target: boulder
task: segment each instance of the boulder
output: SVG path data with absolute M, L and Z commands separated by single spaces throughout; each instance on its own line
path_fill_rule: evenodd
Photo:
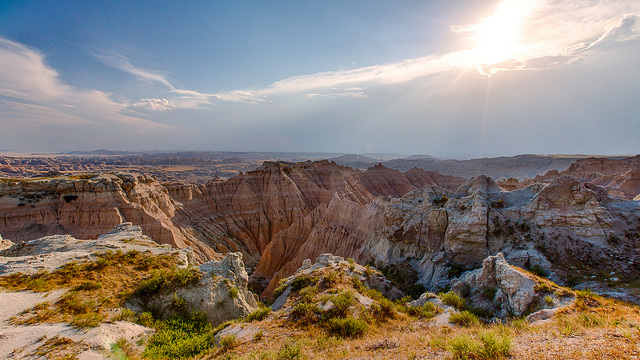
M 498 317 L 505 317 L 509 315 L 520 316 L 525 314 L 534 298 L 536 281 L 532 279 L 530 275 L 515 268 L 508 264 L 501 252 L 496 255 L 487 257 L 483 262 L 482 268 L 467 272 L 452 282 L 451 289 L 460 294 L 469 294 L 468 298 L 473 306 L 479 307 L 491 312 Z M 491 287 L 491 291 L 484 290 Z
M 186 287 L 176 289 L 173 293 L 157 295 L 150 300 L 149 304 L 164 310 L 167 315 L 171 313 L 172 303 L 176 297 L 184 299 L 187 308 L 193 311 L 201 311 L 206 315 L 209 322 L 215 326 L 227 321 L 244 317 L 258 308 L 258 300 L 256 295 L 247 289 L 248 275 L 245 269 L 241 253 L 229 253 L 220 261 L 210 261 L 201 265 L 199 269 L 203 274 L 201 280 L 196 284 Z
M 0 251 L 5 249 L 9 248 L 15 244 L 11 241 L 7 239 L 3 239 L 1 235 L 0 236 Z

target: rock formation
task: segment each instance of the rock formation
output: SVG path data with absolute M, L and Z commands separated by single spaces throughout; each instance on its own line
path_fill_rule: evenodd
M 148 305 L 160 309 L 166 314 L 170 314 L 174 299 L 179 298 L 186 302 L 186 307 L 192 311 L 200 311 L 204 313 L 210 323 L 216 326 L 226 321 L 241 318 L 249 314 L 258 308 L 257 296 L 247 289 L 248 275 L 245 269 L 241 253 L 229 253 L 220 261 L 209 261 L 199 266 L 203 276 L 199 282 L 191 286 L 178 288 L 174 292 L 167 294 L 161 294 L 150 299 Z
M 0 275 L 8 275 L 16 273 L 33 274 L 42 270 L 53 271 L 69 261 L 97 260 L 96 253 L 108 251 L 118 251 L 127 252 L 131 250 L 142 251 L 149 251 L 154 254 L 175 253 L 179 258 L 180 267 L 187 267 L 193 257 L 189 249 L 177 250 L 168 245 L 159 245 L 149 237 L 143 234 L 141 227 L 130 223 L 123 223 L 115 226 L 112 230 L 96 239 L 77 239 L 70 235 L 54 235 L 32 240 L 17 243 L 10 247 L 0 251 Z
M 611 196 L 627 199 L 634 199 L 640 192 L 640 154 L 639 156 L 624 158 L 594 158 L 578 159 L 565 170 L 561 171 L 555 170 L 551 170 L 532 179 L 526 179 L 520 183 L 517 179 L 508 179 L 500 182 L 500 186 L 506 190 L 514 190 L 522 188 L 534 183 L 548 183 L 556 179 L 564 177 L 571 177 L 583 182 L 605 187 Z
M 139 174 L 119 173 L 26 180 L 10 180 L 0 181 L 0 232 L 17 242 L 55 234 L 68 234 L 77 238 L 94 239 L 122 222 L 129 221 L 141 227 L 145 234 L 150 236 L 157 242 L 178 247 L 192 246 L 204 258 L 214 256 L 214 252 L 208 247 L 203 247 L 188 227 L 180 227 L 181 223 L 188 223 L 188 219 L 179 210 L 179 204 L 169 197 L 165 188 L 153 179 Z
M 18 242 L 49 234 L 66 233 L 79 237 L 94 238 L 122 221 L 130 221 L 140 226 L 145 233 L 161 243 L 179 247 L 191 246 L 194 254 L 201 261 L 221 259 L 228 252 L 240 252 L 248 268 L 250 287 L 268 297 L 282 279 L 294 273 L 304 261 L 328 252 L 364 263 L 371 260 L 411 267 L 420 273 L 419 282 L 432 290 L 442 289 L 458 272 L 480 266 L 487 255 L 503 252 L 507 260 L 525 268 L 539 267 L 557 281 L 580 282 L 602 270 L 624 273 L 623 283 L 640 274 L 640 260 L 636 249 L 640 246 L 640 203 L 611 196 L 611 186 L 604 187 L 572 177 L 557 176 L 550 180 L 519 187 L 520 182 L 511 181 L 512 191 L 506 191 L 486 176 L 479 176 L 458 187 L 459 179 L 417 169 L 403 173 L 378 165 L 363 172 L 325 161 L 293 163 L 266 162 L 258 169 L 227 180 L 215 179 L 203 184 L 160 184 L 150 177 L 123 173 L 26 180 L 4 180 L 0 182 L 0 233 Z M 626 160 L 620 168 L 634 165 L 633 160 Z M 597 169 L 606 170 L 607 161 Z

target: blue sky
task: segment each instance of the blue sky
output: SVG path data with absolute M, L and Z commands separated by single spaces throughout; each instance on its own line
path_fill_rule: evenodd
M 639 154 L 640 150 L 640 3 L 635 0 L 609 0 L 395 1 L 311 1 L 3 1 L 0 5 L 0 149 L 35 151 L 85 150 L 103 148 L 118 150 L 199 150 L 363 152 L 387 152 L 460 158 L 535 153 Z

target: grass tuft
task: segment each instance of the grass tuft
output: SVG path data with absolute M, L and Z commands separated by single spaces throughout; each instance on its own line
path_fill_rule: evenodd
M 345 338 L 354 337 L 358 337 L 364 334 L 368 328 L 368 325 L 364 321 L 349 317 L 344 319 L 333 318 L 328 321 L 328 327 L 330 332 L 340 337 Z
M 477 326 L 481 324 L 479 318 L 474 314 L 467 310 L 461 312 L 452 314 L 449 319 L 450 322 L 457 325 L 466 327 Z
M 270 313 L 272 308 L 268 307 L 263 307 L 257 309 L 248 315 L 246 316 L 245 321 L 250 322 L 256 321 L 260 321 L 267 317 Z
M 451 306 L 459 310 L 464 309 L 465 305 L 465 301 L 460 295 L 453 291 L 448 291 L 450 292 L 438 294 L 441 300 L 442 300 L 444 304 Z

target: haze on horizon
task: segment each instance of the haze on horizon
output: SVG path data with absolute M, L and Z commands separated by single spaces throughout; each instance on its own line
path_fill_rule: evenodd
M 177 149 L 243 151 L 424 154 L 445 158 L 464 158 L 524 154 L 640 154 L 640 3 L 636 0 L 501 0 L 404 1 L 396 2 L 354 0 L 317 2 L 195 1 L 185 5 L 174 1 L 141 2 L 135 1 L 84 2 L 62 1 L 29 1 L 0 3 L 0 149 L 22 151 L 61 151 L 106 149 L 133 151 Z

